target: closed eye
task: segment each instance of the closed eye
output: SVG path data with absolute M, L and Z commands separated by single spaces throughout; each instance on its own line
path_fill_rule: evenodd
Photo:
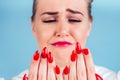
M 52 23 L 57 21 L 54 19 L 52 20 L 45 20 L 42 22 L 47 23 Z
M 81 20 L 74 19 L 70 19 L 67 21 L 72 22 L 81 22 Z

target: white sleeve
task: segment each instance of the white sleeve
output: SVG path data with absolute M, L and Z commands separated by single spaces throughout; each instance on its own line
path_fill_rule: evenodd
M 4 80 L 5 79 L 0 77 L 0 80 Z
M 9 80 L 22 80 L 24 75 L 27 74 L 28 76 L 28 70 L 26 70 L 24 71 L 17 76 L 14 77 Z
M 117 80 L 120 80 L 120 70 L 117 74 Z
M 100 67 L 96 66 L 95 71 L 96 69 L 96 73 L 98 73 L 103 79 L 104 80 L 120 80 L 120 71 L 118 72 L 114 72 L 106 68 L 102 67 Z

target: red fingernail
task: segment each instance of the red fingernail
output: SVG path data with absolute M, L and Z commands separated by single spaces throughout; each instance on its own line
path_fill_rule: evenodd
M 103 79 L 100 75 L 96 74 L 95 73 L 96 79 L 97 80 L 103 80 Z
M 60 74 L 60 68 L 56 65 L 55 69 L 55 73 L 58 74 Z
M 69 68 L 70 67 L 66 66 L 63 71 L 63 72 L 66 76 L 69 72 Z
M 37 50 L 34 55 L 33 58 L 36 62 L 39 58 L 41 56 L 39 55 L 39 51 Z
M 90 54 L 89 53 L 89 50 L 86 48 L 85 48 L 81 51 L 86 55 Z
M 42 51 L 41 57 L 43 58 L 47 58 L 48 52 L 46 47 L 44 47 Z
M 26 74 L 24 74 L 23 79 L 23 80 L 27 80 L 27 78 Z
M 82 51 L 82 50 L 79 42 L 77 42 L 76 45 L 76 51 L 79 55 Z
M 53 62 L 53 57 L 51 56 L 51 52 L 49 52 L 48 57 L 48 62 L 51 63 Z
M 76 60 L 77 56 L 77 55 L 73 49 L 71 56 L 71 61 L 75 62 L 74 61 Z

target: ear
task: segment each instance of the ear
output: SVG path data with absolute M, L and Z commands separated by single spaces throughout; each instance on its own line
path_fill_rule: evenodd
M 30 20 L 31 25 L 32 29 L 32 32 L 35 38 L 36 38 L 36 33 L 35 22 L 32 20 Z
M 92 28 L 92 24 L 93 20 L 92 17 L 90 20 L 89 18 L 89 22 L 88 25 L 89 23 L 88 28 L 87 36 L 89 36 Z

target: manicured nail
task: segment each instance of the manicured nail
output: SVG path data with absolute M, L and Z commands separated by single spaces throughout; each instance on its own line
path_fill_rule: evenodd
M 76 50 L 77 54 L 80 54 L 82 51 L 81 47 L 79 42 L 76 42 Z
M 26 74 L 24 74 L 23 79 L 23 80 L 27 80 L 27 78 Z
M 83 48 L 85 49 L 82 49 L 82 52 L 86 55 L 90 54 L 89 53 L 89 50 L 87 48 Z
M 43 58 L 47 58 L 48 52 L 47 48 L 45 46 L 42 51 L 41 57 Z
M 77 56 L 76 52 L 73 50 L 71 56 L 71 61 L 74 62 L 76 60 Z
M 57 64 L 55 68 L 55 73 L 58 74 L 60 74 L 60 69 Z
M 103 79 L 100 75 L 96 74 L 95 73 L 96 80 L 103 80 Z
M 66 66 L 63 71 L 63 74 L 67 75 L 69 72 L 69 68 L 70 67 Z
M 38 50 L 37 50 L 34 55 L 33 58 L 36 62 L 39 58 L 40 56 L 40 55 Z
M 53 58 L 51 54 L 51 52 L 49 52 L 48 57 L 48 62 L 51 63 L 53 62 Z

